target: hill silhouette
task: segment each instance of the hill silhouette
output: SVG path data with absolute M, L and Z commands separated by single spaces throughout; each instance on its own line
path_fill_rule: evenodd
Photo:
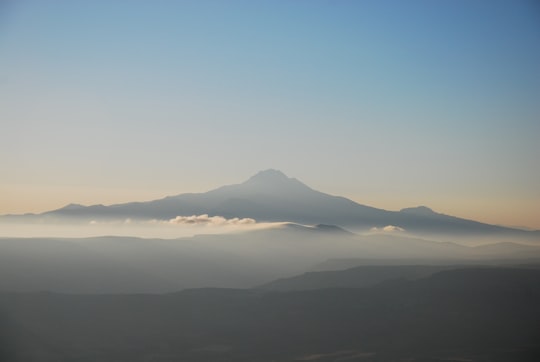
M 512 361 L 533 362 L 540 357 L 539 339 L 540 333 L 540 270 L 497 268 L 444 270 L 414 281 L 396 280 L 365 288 L 339 288 L 286 292 L 264 292 L 259 290 L 219 289 L 197 289 L 168 294 L 106 295 L 72 295 L 48 293 L 0 294 L 0 357 L 12 362 L 79 361 L 198 361 L 202 362 L 235 361 L 265 362 L 312 361 L 320 362 L 339 361 L 373 362 L 382 361 Z

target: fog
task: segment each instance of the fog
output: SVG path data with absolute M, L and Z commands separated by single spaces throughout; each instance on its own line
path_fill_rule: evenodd
M 96 237 L 105 235 L 120 236 L 128 236 L 144 238 L 157 238 L 170 239 L 201 234 L 220 234 L 262 229 L 275 227 L 284 223 L 264 223 L 250 222 L 242 222 L 243 219 L 222 219 L 206 222 L 180 222 L 177 218 L 168 220 L 149 219 L 144 221 L 127 219 L 107 221 L 101 221 L 75 222 L 71 220 L 58 220 L 54 223 L 25 221 L 19 222 L 0 222 L 0 237 L 48 237 L 75 238 Z M 201 215 L 192 215 L 196 218 Z
M 190 216 L 168 220 L 93 222 L 82 225 L 64 223 L 55 225 L 31 224 L 10 225 L 2 230 L 5 236 L 0 239 L 0 291 L 46 291 L 80 293 L 107 293 L 172 292 L 188 288 L 216 287 L 237 288 L 251 288 L 277 279 L 290 277 L 317 269 L 332 260 L 335 269 L 343 269 L 365 264 L 484 265 L 502 265 L 532 263 L 540 261 L 540 247 L 526 244 L 494 241 L 480 246 L 468 246 L 461 243 L 424 239 L 392 226 L 362 233 L 353 233 L 339 227 L 327 225 L 303 225 L 292 223 L 258 223 L 254 220 L 230 219 L 205 215 Z M 335 260 L 349 260 L 341 266 Z
M 353 361 L 417 360 L 472 360 L 480 355 L 487 360 L 536 361 L 540 319 L 540 247 L 523 243 L 484 239 L 477 241 L 457 235 L 454 242 L 444 241 L 449 235 L 439 235 L 441 239 L 421 237 L 393 225 L 355 232 L 331 225 L 305 225 L 294 223 L 260 223 L 253 219 L 214 217 L 201 214 L 161 220 L 132 220 L 76 222 L 2 224 L 0 242 L 0 361 L 19 362 L 74 361 L 155 361 L 188 360 L 206 362 L 229 360 L 251 362 L 310 360 L 323 362 L 342 358 Z M 505 353 L 491 347 L 498 343 L 504 344 Z

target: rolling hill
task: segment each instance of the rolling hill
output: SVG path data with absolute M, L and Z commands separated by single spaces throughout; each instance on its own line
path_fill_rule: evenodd
M 304 361 L 326 362 L 337 361 L 371 362 L 388 361 L 434 362 L 439 361 L 518 361 L 527 362 L 538 361 L 540 328 L 540 270 L 493 268 L 445 270 L 413 281 L 397 280 L 363 288 L 339 288 L 284 292 L 230 289 L 197 289 L 168 294 L 96 295 L 73 295 L 50 293 L 0 293 L 0 359 L 13 362 L 78 361 L 197 361 L 201 362 L 236 361 L 281 362 Z

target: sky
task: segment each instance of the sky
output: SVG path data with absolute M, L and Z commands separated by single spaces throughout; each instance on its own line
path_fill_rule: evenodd
M 0 7 L 0 214 L 47 211 L 70 203 L 101 204 L 149 200 L 187 192 L 202 192 L 227 184 L 240 183 L 262 169 L 276 168 L 320 191 L 349 198 L 366 205 L 393 210 L 424 204 L 440 212 L 490 223 L 540 229 L 540 5 L 533 1 L 464 0 L 442 1 L 131 1 L 3 0 Z

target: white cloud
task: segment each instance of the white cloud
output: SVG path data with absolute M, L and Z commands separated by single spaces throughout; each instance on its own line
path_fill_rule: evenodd
M 387 225 L 387 226 L 380 228 L 374 227 L 369 230 L 372 232 L 403 232 L 406 230 L 398 226 L 391 225 Z
M 256 223 L 255 219 L 249 218 L 235 218 L 227 219 L 222 216 L 210 216 L 207 214 L 200 215 L 182 216 L 177 216 L 174 218 L 166 221 L 171 224 L 190 225 L 209 225 L 216 226 L 239 225 L 252 225 Z
M 177 216 L 174 218 L 167 220 L 154 219 L 145 221 L 143 220 L 121 219 L 102 221 L 91 220 L 88 225 L 90 225 L 131 226 L 158 225 L 168 225 L 173 226 L 177 225 L 192 226 L 262 226 L 267 224 L 265 223 L 261 224 L 256 222 L 256 220 L 251 218 L 237 218 L 237 217 L 228 219 L 222 216 L 210 216 L 207 214 L 200 214 L 202 215 L 181 216 Z
M 133 223 L 132 219 L 128 218 L 123 220 L 115 219 L 101 221 L 93 220 L 89 221 L 89 225 L 119 225 L 123 224 L 125 225 L 129 225 Z

